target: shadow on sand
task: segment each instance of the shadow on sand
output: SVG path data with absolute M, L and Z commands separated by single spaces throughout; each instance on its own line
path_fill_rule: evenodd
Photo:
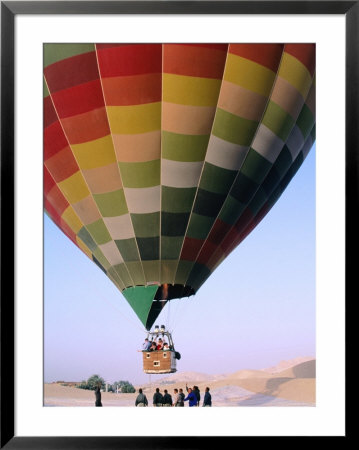
M 243 400 L 238 403 L 239 406 L 258 406 L 273 402 L 278 399 L 278 388 L 283 384 L 293 379 L 286 377 L 284 378 L 277 378 L 268 380 L 266 384 L 266 389 L 263 393 L 259 394 L 255 394 L 252 396 Z
M 255 406 L 263 405 L 269 403 L 278 398 L 279 394 L 279 388 L 284 384 L 294 379 L 301 378 L 316 378 L 316 360 L 311 360 L 298 365 L 293 368 L 293 377 L 282 377 L 272 378 L 267 380 L 264 392 L 260 394 L 256 394 L 239 402 L 238 405 L 243 406 Z
M 293 373 L 295 378 L 315 378 L 316 376 L 316 362 L 315 360 L 312 360 L 305 362 L 294 367 L 293 368 Z
M 287 377 L 281 377 L 279 378 L 269 379 L 266 384 L 266 391 L 262 394 L 272 396 L 278 396 L 279 392 L 278 390 L 280 386 L 288 382 L 289 381 L 293 380 L 293 378 Z
M 240 401 L 237 404 L 237 406 L 259 406 L 264 405 L 268 403 L 270 403 L 275 399 L 262 395 L 264 394 L 255 394 L 250 397 Z

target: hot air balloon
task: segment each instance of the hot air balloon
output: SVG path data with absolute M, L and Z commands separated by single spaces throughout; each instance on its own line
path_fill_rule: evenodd
M 315 141 L 315 44 L 44 44 L 44 207 L 47 214 L 70 239 L 101 269 L 123 294 L 146 329 L 150 330 L 159 314 L 168 301 L 194 295 L 218 266 L 254 228 L 271 209 L 301 165 Z

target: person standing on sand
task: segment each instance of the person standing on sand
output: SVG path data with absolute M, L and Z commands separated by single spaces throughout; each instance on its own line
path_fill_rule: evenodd
M 135 406 L 144 407 L 148 406 L 148 402 L 147 398 L 145 394 L 144 395 L 141 387 L 139 390 L 139 393 L 137 397 L 135 402 Z
M 200 406 L 200 391 L 198 387 L 199 386 L 194 386 L 193 388 L 193 392 L 195 393 L 197 400 L 197 406 Z
M 183 400 L 185 401 L 189 400 L 189 405 L 190 407 L 195 406 L 197 406 L 197 398 L 195 394 L 190 387 L 189 389 L 188 387 L 188 396 Z
M 190 390 L 195 394 L 197 401 L 197 405 L 195 406 L 199 406 L 200 402 L 200 391 L 198 387 L 199 386 L 192 386 L 194 387 Z M 186 383 L 186 391 L 189 392 L 189 391 L 190 387 L 189 389 Z
M 95 398 L 96 398 L 95 402 L 95 406 L 97 407 L 101 407 L 103 406 L 101 400 L 101 383 L 99 382 L 96 387 L 95 390 Z
M 179 390 L 179 401 L 178 406 L 183 407 L 184 407 L 184 400 L 185 396 L 183 392 L 183 390 L 181 387 Z
M 174 393 L 173 406 L 177 407 L 181 401 L 181 397 L 180 396 L 177 388 L 175 388 L 174 391 Z
M 153 406 L 156 407 L 162 407 L 163 397 L 161 393 L 160 392 L 159 388 L 156 388 L 156 391 L 153 397 Z
M 203 407 L 211 407 L 212 405 L 211 394 L 209 392 L 210 388 L 208 387 L 206 387 L 205 392 L 203 404 Z
M 165 388 L 164 393 L 163 399 L 162 401 L 162 405 L 168 407 L 172 406 L 172 397 Z

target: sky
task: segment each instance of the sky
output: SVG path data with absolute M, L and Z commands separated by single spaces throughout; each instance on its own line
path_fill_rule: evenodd
M 192 371 L 210 374 L 227 374 L 243 369 L 262 369 L 299 356 L 315 356 L 315 145 L 301 167 L 278 201 L 262 221 L 213 273 L 193 297 L 170 301 L 161 313 L 155 324 L 164 324 L 172 333 L 176 350 L 182 354 L 177 364 L 177 371 Z M 147 333 L 121 293 L 98 267 L 73 244 L 48 217 L 44 214 L 44 382 L 60 381 L 82 381 L 96 373 L 109 382 L 127 380 L 136 385 L 149 382 L 149 375 L 142 372 L 142 354 L 138 352 Z

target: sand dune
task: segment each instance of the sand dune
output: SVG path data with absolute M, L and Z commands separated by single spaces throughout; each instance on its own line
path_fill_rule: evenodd
M 274 373 L 278 373 L 295 366 L 305 362 L 315 360 L 313 359 L 315 358 L 306 356 L 307 357 L 298 357 L 293 359 L 281 361 L 275 366 L 269 367 L 270 368 L 261 369 L 261 372 L 262 371 L 274 374 Z
M 295 378 L 315 378 L 316 376 L 316 363 L 315 359 L 310 361 L 304 362 L 288 369 L 280 372 L 280 376 L 284 377 Z
M 236 379 L 259 378 L 267 378 L 271 376 L 270 374 L 257 370 L 241 370 L 227 376 L 227 378 Z
M 295 379 L 279 377 L 274 378 L 264 379 L 258 379 L 260 378 L 241 380 L 239 385 L 248 390 L 260 394 L 283 398 L 289 400 L 313 403 L 315 403 L 315 379 Z
M 192 382 L 190 383 L 203 381 L 212 379 L 214 375 L 203 374 L 205 373 L 193 372 L 177 372 L 172 374 L 165 377 L 161 378 L 156 382 L 159 384 L 167 384 L 179 382 L 183 383 L 184 382 L 188 381 Z
M 191 373 L 175 373 L 176 377 L 167 377 L 161 381 L 166 381 L 166 387 L 169 391 L 175 387 L 184 387 L 186 383 L 190 386 L 198 385 L 201 392 L 204 392 L 206 385 L 210 387 L 212 395 L 219 394 L 227 387 L 236 391 L 239 387 L 251 393 L 253 404 L 260 404 L 264 401 L 261 396 L 285 399 L 294 403 L 303 402 L 309 405 L 315 405 L 315 358 L 292 366 L 293 361 L 302 361 L 304 358 L 297 358 L 288 362 L 282 361 L 278 367 L 289 367 L 284 370 L 274 373 L 258 370 L 241 370 L 228 375 L 214 376 L 208 376 L 206 380 L 199 381 L 197 377 L 191 378 Z M 224 403 L 227 405 L 234 403 L 227 399 Z M 270 403 L 267 398 L 264 403 L 268 404 Z M 223 403 L 223 399 L 221 399 L 221 404 Z M 145 387 L 150 388 L 147 384 Z M 242 405 L 244 403 L 236 403 Z
M 198 385 L 203 398 L 205 387 L 210 387 L 213 402 L 213 406 L 315 406 L 315 360 L 314 359 L 292 366 L 282 364 L 288 368 L 277 373 L 270 373 L 266 371 L 250 370 L 242 370 L 226 375 L 208 375 L 195 372 L 176 373 L 147 385 L 137 386 L 137 388 L 142 387 L 148 398 L 150 404 L 156 387 L 160 387 L 162 392 L 165 387 L 171 394 L 175 388 Z M 93 391 L 88 391 L 53 383 L 45 385 L 45 391 L 44 402 L 45 406 L 94 406 L 95 398 Z M 134 406 L 137 394 L 124 394 L 102 393 L 102 402 L 104 406 Z

